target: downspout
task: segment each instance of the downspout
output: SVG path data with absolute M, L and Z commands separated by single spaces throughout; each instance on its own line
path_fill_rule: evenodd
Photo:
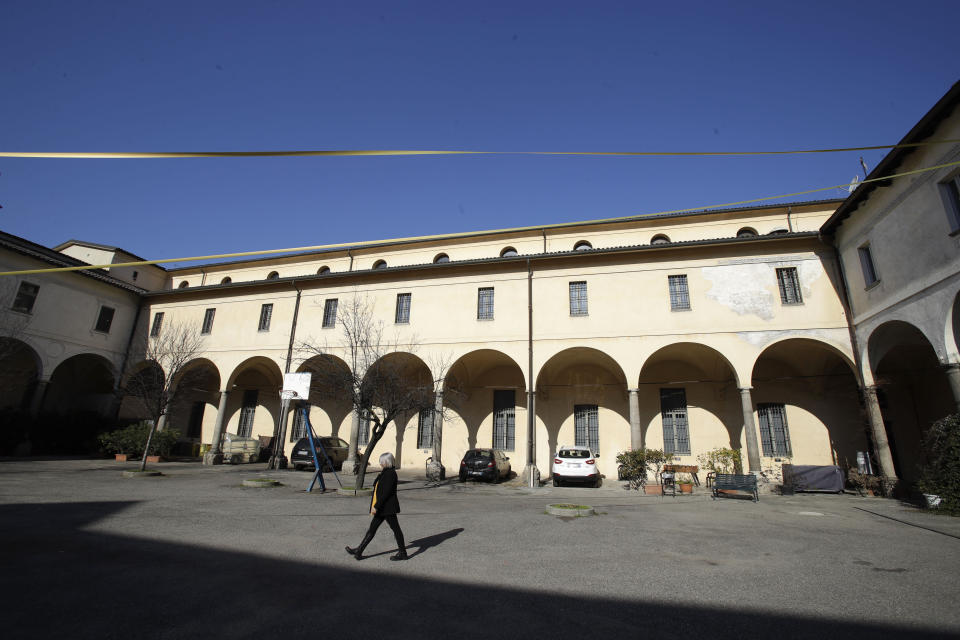
M 546 229 L 545 227 L 541 229 L 543 240 L 543 253 L 546 254 L 547 252 L 547 246 Z M 529 269 L 529 265 L 528 263 L 528 267 Z
M 275 444 L 272 459 L 267 468 L 286 469 L 287 463 L 284 453 L 284 443 L 286 436 L 287 417 L 289 401 L 282 401 L 274 434 Z M 292 283 L 297 293 L 292 321 L 285 366 L 285 373 L 290 373 L 292 362 L 292 356 L 298 320 L 298 316 L 302 292 L 295 279 Z
M 531 261 L 527 257 L 528 285 L 528 385 L 527 394 L 527 431 L 528 449 L 527 453 L 528 463 L 529 487 L 536 488 L 539 484 L 535 461 L 536 450 L 535 439 L 535 398 L 533 386 L 533 316 L 532 285 L 532 268 Z
M 353 268 L 354 257 L 353 257 L 351 249 L 348 249 L 347 252 L 350 259 L 350 261 L 348 271 L 352 272 Z
M 145 303 L 142 297 L 139 302 L 122 361 L 115 391 L 117 395 L 116 398 L 116 406 L 113 412 L 113 421 L 115 425 L 119 418 L 119 412 L 122 404 L 121 389 L 122 379 L 128 363 L 131 349 L 136 334 L 140 316 Z
M 201 268 L 202 277 L 200 286 L 204 286 L 206 282 L 207 273 L 205 269 Z
M 787 215 L 788 232 L 793 232 L 793 228 L 791 219 L 792 207 L 788 205 Z

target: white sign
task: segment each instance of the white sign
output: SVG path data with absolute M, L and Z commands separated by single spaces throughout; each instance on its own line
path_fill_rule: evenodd
M 288 373 L 284 375 L 283 387 L 281 394 L 281 399 L 306 400 L 309 398 L 309 394 L 311 379 L 311 373 Z

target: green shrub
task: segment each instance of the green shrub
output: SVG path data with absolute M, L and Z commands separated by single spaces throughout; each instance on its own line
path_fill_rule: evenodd
M 934 423 L 923 437 L 921 449 L 923 457 L 918 488 L 924 493 L 938 495 L 942 501 L 939 509 L 955 514 L 960 514 L 960 414 L 952 414 Z
M 645 449 L 636 449 L 618 453 L 616 459 L 617 463 L 621 470 L 620 475 L 626 480 L 630 481 L 632 485 L 636 488 L 645 482 L 648 466 Z
M 698 461 L 702 467 L 711 472 L 726 474 L 733 473 L 742 474 L 742 461 L 739 449 L 719 447 L 711 450 L 698 456 Z
M 101 451 L 105 453 L 123 453 L 137 457 L 144 455 L 144 451 L 151 426 L 149 422 L 144 421 L 129 426 L 123 429 L 101 434 L 98 439 Z M 180 435 L 178 431 L 173 429 L 166 429 L 154 433 L 151 443 L 149 455 L 169 456 Z

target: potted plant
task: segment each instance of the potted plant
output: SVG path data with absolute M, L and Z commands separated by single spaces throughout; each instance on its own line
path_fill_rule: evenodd
M 693 494 L 693 483 L 692 478 L 689 473 L 681 472 L 676 475 L 676 483 L 682 493 Z
M 646 462 L 654 467 L 654 477 L 659 481 L 654 485 L 645 485 L 645 492 L 655 494 L 662 493 L 662 487 L 659 482 L 661 471 L 663 465 L 672 461 L 674 457 L 672 453 L 667 453 L 660 449 L 646 449 Z
M 633 489 L 638 490 L 645 485 L 648 468 L 645 449 L 641 448 L 618 453 L 616 459 L 618 466 L 618 478 L 629 481 L 628 487 Z

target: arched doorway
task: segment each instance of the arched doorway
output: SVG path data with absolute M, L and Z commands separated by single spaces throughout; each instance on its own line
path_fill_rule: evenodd
M 521 367 L 509 356 L 499 351 L 488 349 L 479 349 L 461 356 L 450 368 L 444 383 L 443 400 L 449 418 L 443 426 L 443 463 L 448 469 L 456 470 L 466 450 L 477 447 L 493 447 L 507 452 L 513 472 L 520 473 L 526 464 L 527 421 L 525 381 Z M 430 455 L 428 450 L 433 444 L 418 442 L 418 448 L 424 458 Z
M 21 443 L 29 442 L 34 418 L 30 413 L 31 405 L 41 373 L 41 361 L 36 352 L 27 344 L 19 340 L 7 337 L 0 339 L 0 455 L 12 455 Z
M 920 463 L 920 441 L 930 424 L 954 411 L 955 407 L 947 378 L 933 347 L 921 331 L 911 324 L 901 321 L 890 321 L 875 328 L 868 341 L 869 359 L 896 473 L 902 479 L 913 482 L 917 477 L 917 468 Z
M 852 363 L 831 345 L 812 339 L 790 338 L 768 346 L 755 361 L 752 373 L 752 398 L 755 405 L 762 467 L 772 466 L 778 459 L 801 465 L 839 465 L 845 468 L 857 467 L 858 453 L 869 455 L 873 448 L 868 438 L 869 429 L 861 408 L 859 390 Z
M 276 426 L 280 408 L 279 394 L 283 378 L 280 368 L 273 360 L 258 355 L 245 361 L 234 370 L 226 387 L 229 392 L 224 431 L 246 437 L 263 437 L 267 439 L 272 437 Z
M 310 396 L 305 403 L 296 403 L 295 411 L 288 429 L 289 436 L 284 446 L 291 447 L 299 438 L 307 436 L 306 426 L 298 413 L 305 405 L 308 409 L 310 422 L 315 434 L 336 436 L 349 441 L 353 410 L 352 393 L 349 387 L 352 380 L 352 374 L 346 363 L 336 356 L 324 354 L 309 358 L 298 367 L 297 372 L 311 374 Z
M 616 454 L 630 448 L 629 411 L 626 378 L 621 367 L 612 357 L 596 349 L 584 347 L 575 347 L 561 351 L 550 358 L 538 372 L 536 388 L 536 414 L 539 421 L 537 433 L 537 466 L 545 478 L 552 467 L 552 455 L 563 445 L 582 445 L 591 447 L 599 456 L 597 463 L 601 473 L 608 478 L 617 478 Z
M 641 370 L 638 387 L 638 399 L 642 440 L 647 448 L 662 449 L 673 454 L 679 464 L 698 464 L 697 456 L 718 447 L 741 449 L 745 444 L 742 433 L 743 417 L 739 397 L 738 383 L 734 369 L 721 353 L 704 344 L 685 342 L 671 344 L 656 351 L 646 360 Z M 745 469 L 748 465 L 745 448 L 741 455 Z
M 76 453 L 92 451 L 96 448 L 95 438 L 98 432 L 103 431 L 112 426 L 111 410 L 115 400 L 115 385 L 114 368 L 105 358 L 92 354 L 79 354 L 65 360 L 58 365 L 52 374 L 42 408 L 48 426 L 34 435 L 34 450 L 49 453 Z
M 198 358 L 187 363 L 172 386 L 173 395 L 165 428 L 176 429 L 180 434 L 180 439 L 193 445 L 212 442 L 218 409 L 221 378 L 217 365 L 205 358 Z M 192 455 L 198 455 L 199 447 L 187 447 Z

